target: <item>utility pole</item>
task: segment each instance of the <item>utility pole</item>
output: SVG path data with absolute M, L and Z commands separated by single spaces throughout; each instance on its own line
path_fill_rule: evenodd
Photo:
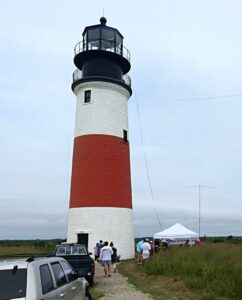
M 201 189 L 206 188 L 215 188 L 212 186 L 204 186 L 200 185 L 200 183 L 196 186 L 190 186 L 187 188 L 198 188 L 198 196 L 199 212 L 199 219 L 198 217 L 199 223 L 199 237 L 200 239 L 201 227 Z

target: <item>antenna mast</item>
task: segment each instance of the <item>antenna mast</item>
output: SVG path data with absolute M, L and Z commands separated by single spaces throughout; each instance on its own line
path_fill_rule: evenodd
M 199 215 L 198 219 L 199 223 L 199 239 L 201 235 L 201 229 L 200 231 L 201 227 L 201 189 L 206 188 L 215 188 L 212 186 L 204 186 L 200 185 L 200 183 L 196 186 L 191 186 L 187 188 L 198 188 L 198 197 L 199 211 Z

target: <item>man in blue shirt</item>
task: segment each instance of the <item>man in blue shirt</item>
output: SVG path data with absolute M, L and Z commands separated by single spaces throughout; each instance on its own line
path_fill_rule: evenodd
M 136 244 L 137 258 L 137 262 L 138 264 L 142 264 L 142 246 L 144 242 L 142 239 L 141 241 L 140 241 Z

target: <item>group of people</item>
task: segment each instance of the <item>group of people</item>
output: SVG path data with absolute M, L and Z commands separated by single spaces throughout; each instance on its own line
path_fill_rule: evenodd
M 136 249 L 137 263 L 140 264 L 144 264 L 145 260 L 149 259 L 153 254 L 158 252 L 161 250 L 165 251 L 166 250 L 168 249 L 169 245 L 167 241 L 166 240 L 158 241 L 154 241 L 154 242 L 148 239 L 143 240 L 142 238 L 136 245 Z
M 111 277 L 111 273 L 114 272 L 116 272 L 117 252 L 117 248 L 115 248 L 113 242 L 111 242 L 108 246 L 108 242 L 106 240 L 103 244 L 103 242 L 101 239 L 99 243 L 96 243 L 96 246 L 94 247 L 95 257 L 95 261 L 101 263 L 104 268 L 104 271 L 105 277 Z
M 152 250 L 152 246 L 150 241 L 148 240 L 150 239 L 147 239 L 139 241 L 136 245 L 137 259 L 137 263 L 140 264 L 144 264 L 145 260 L 149 259 L 151 255 Z

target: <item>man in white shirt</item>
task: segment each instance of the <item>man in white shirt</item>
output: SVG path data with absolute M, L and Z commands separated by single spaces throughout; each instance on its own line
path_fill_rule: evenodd
M 111 257 L 113 253 L 112 249 L 109 245 L 108 247 L 108 242 L 106 241 L 101 249 L 100 256 L 100 260 L 104 269 L 105 277 L 111 277 Z
M 144 243 L 143 243 L 141 247 L 142 251 L 142 260 L 144 264 L 144 261 L 150 257 L 151 246 L 148 239 L 146 239 Z

